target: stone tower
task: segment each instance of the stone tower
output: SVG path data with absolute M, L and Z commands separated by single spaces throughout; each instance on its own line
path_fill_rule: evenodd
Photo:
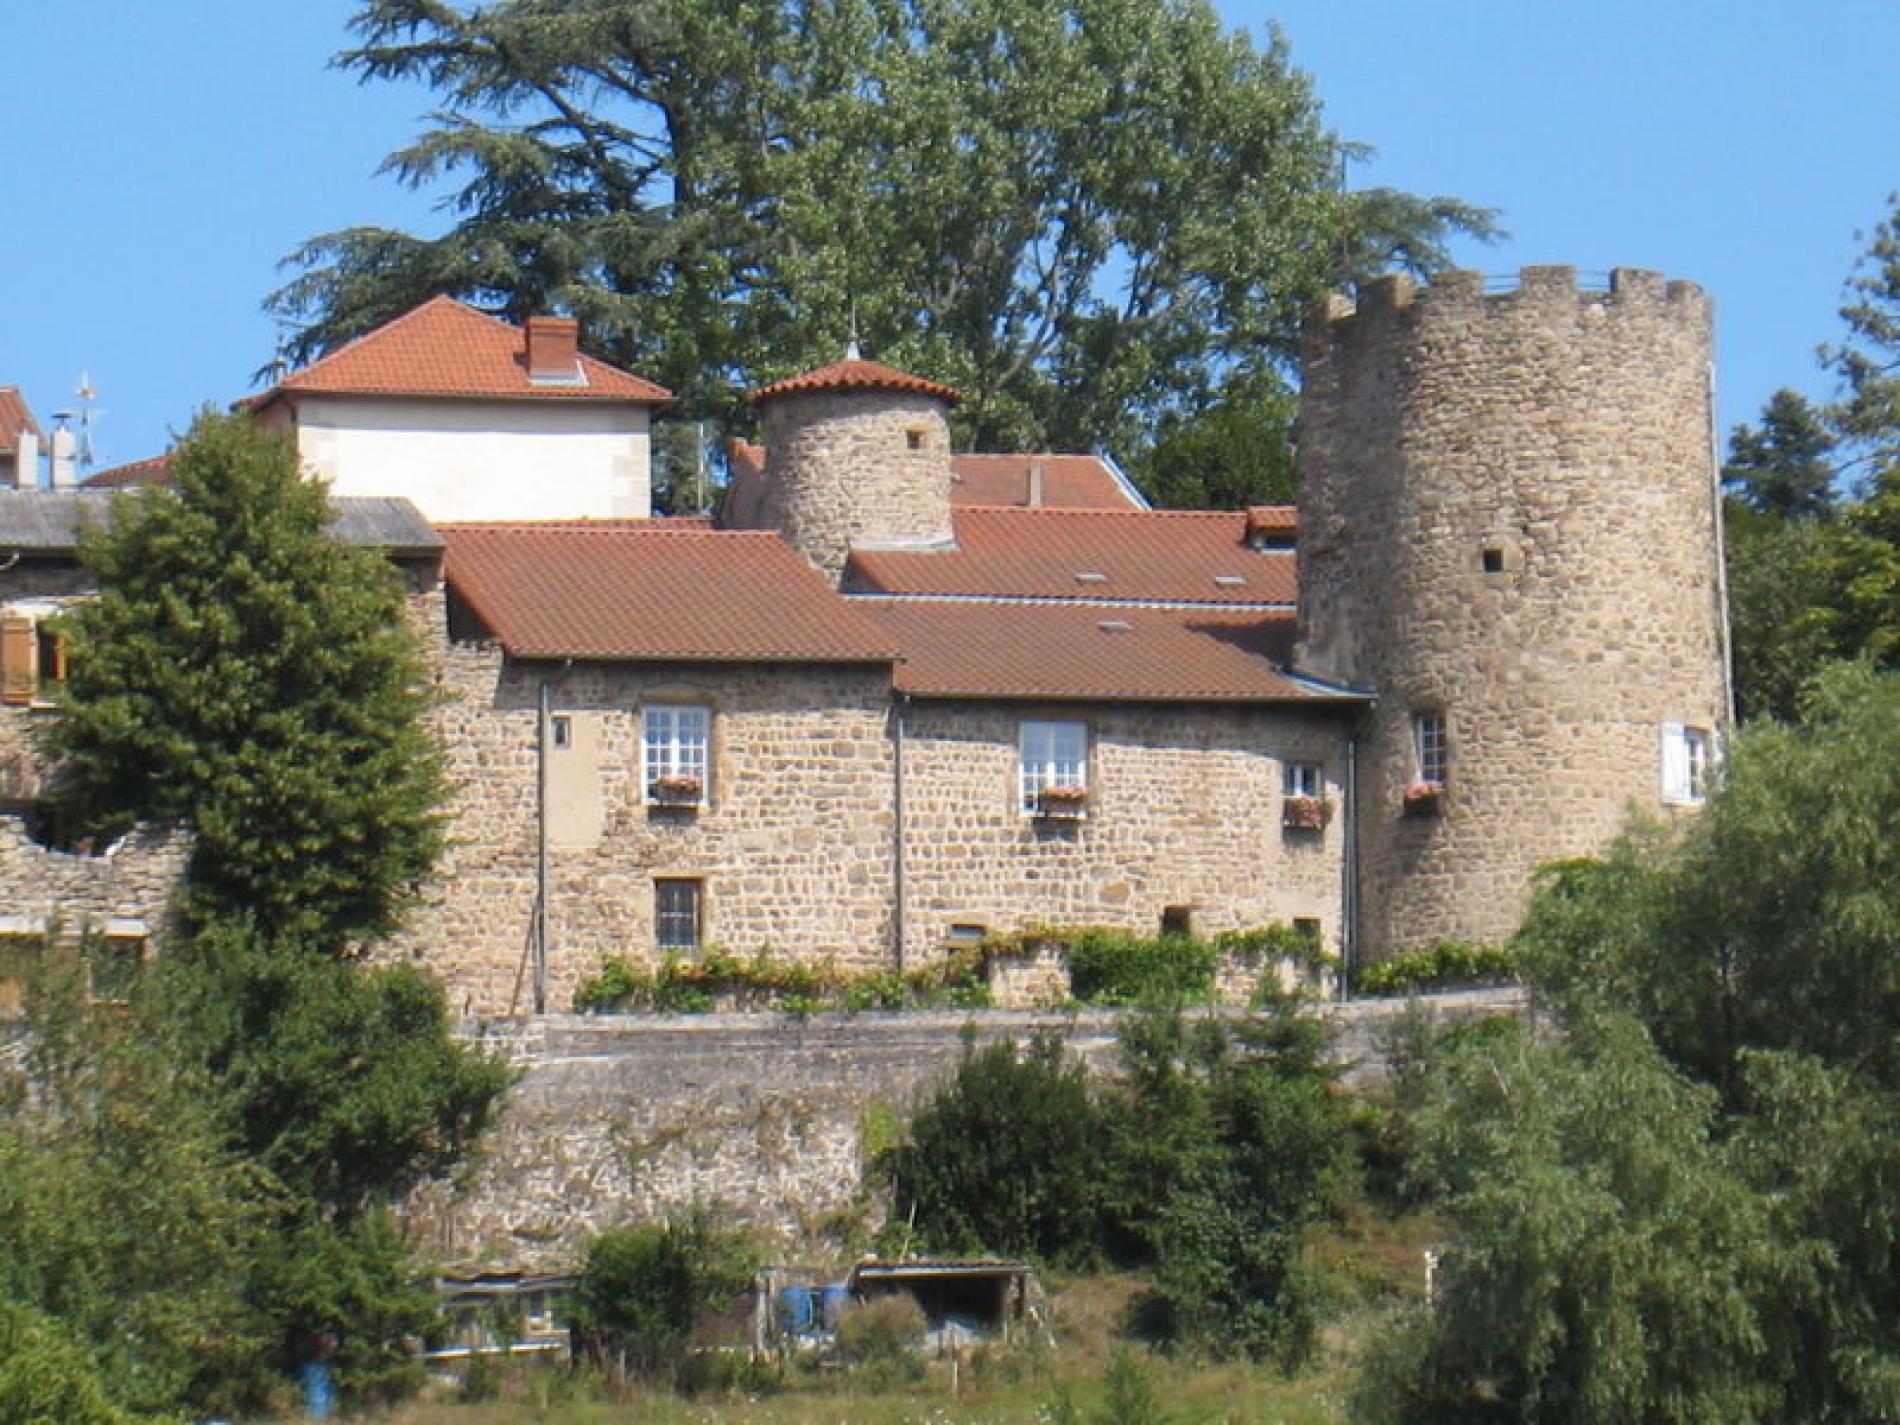
M 951 517 L 952 463 L 947 413 L 961 398 L 956 390 L 880 364 L 854 357 L 759 389 L 750 396 L 760 411 L 766 455 L 757 525 L 776 529 L 835 583 L 852 548 L 919 549 L 949 546 L 953 541 Z
M 1299 667 L 1377 694 L 1356 746 L 1357 958 L 1371 960 L 1447 937 L 1499 941 L 1516 927 L 1537 865 L 1600 850 L 1633 808 L 1651 811 L 1698 802 L 1729 706 L 1719 504 L 1712 446 L 1711 304 L 1696 285 L 1622 268 L 1603 291 L 1580 291 L 1570 267 L 1526 268 L 1512 291 L 1488 292 L 1478 273 L 1449 273 L 1416 292 L 1403 276 L 1373 281 L 1354 305 L 1334 298 L 1307 327 L 1299 431 L 1301 481 Z

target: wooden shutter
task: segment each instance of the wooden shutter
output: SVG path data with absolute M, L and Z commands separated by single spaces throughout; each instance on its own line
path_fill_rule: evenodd
M 21 615 L 6 615 L 0 618 L 0 701 L 10 705 L 27 705 L 34 701 L 37 690 L 37 629 L 33 618 Z
M 1661 797 L 1665 803 L 1684 803 L 1692 800 L 1691 772 L 1685 725 L 1678 722 L 1665 722 L 1661 730 Z

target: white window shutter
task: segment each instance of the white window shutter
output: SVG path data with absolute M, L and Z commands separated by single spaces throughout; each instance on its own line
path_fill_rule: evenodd
M 1683 803 L 1692 800 L 1691 772 L 1685 725 L 1678 722 L 1665 722 L 1661 730 L 1661 797 L 1665 803 Z

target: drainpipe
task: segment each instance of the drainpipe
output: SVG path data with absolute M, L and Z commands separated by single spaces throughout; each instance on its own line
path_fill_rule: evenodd
M 895 735 L 894 739 L 893 890 L 893 943 L 896 971 L 901 974 L 906 970 L 906 876 L 905 766 L 907 694 L 898 693 L 894 705 Z
M 542 678 L 538 692 L 537 824 L 537 860 L 532 979 L 533 1010 L 536 1015 L 546 1014 L 548 976 L 548 911 L 549 855 L 548 822 L 549 788 L 548 761 L 550 737 L 550 679 Z
M 1341 979 L 1340 996 L 1342 1000 L 1351 998 L 1357 966 L 1358 920 L 1359 907 L 1358 804 L 1358 757 L 1363 717 L 1356 719 L 1347 741 L 1345 772 L 1342 871 Z
M 536 889 L 532 938 L 533 968 L 533 1008 L 536 1015 L 546 1014 L 549 977 L 549 914 L 550 862 L 548 829 L 549 809 L 549 756 L 551 744 L 551 687 L 573 667 L 573 660 L 568 658 L 552 676 L 542 678 L 538 690 L 537 812 L 536 817 L 537 851 Z

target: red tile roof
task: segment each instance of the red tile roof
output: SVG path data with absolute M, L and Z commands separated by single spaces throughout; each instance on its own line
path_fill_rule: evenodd
M 29 432 L 37 438 L 42 434 L 20 390 L 14 386 L 0 386 L 0 454 L 11 454 L 18 449 L 18 436 L 22 431 Z
M 1258 551 L 1247 542 L 1248 518 L 1242 513 L 1033 510 L 966 507 L 954 510 L 955 549 L 932 552 L 852 552 L 843 580 L 846 591 L 899 594 L 1200 603 L 1214 605 L 1293 607 L 1296 596 L 1295 558 L 1290 551 Z
M 1289 611 L 1120 607 L 1072 603 L 866 599 L 859 603 L 906 651 L 895 675 L 899 690 L 921 697 L 971 697 L 1065 701 L 1268 702 L 1299 700 L 1356 700 L 1357 694 L 1288 677 L 1280 670 L 1291 653 L 1295 620 Z
M 524 329 L 446 297 L 437 297 L 283 378 L 276 387 L 244 404 L 262 405 L 286 395 L 302 393 L 656 403 L 670 399 L 670 392 L 654 383 L 585 355 L 580 358 L 584 384 L 532 383 L 527 370 Z
M 1147 508 L 1099 457 L 1087 455 L 965 453 L 952 455 L 952 504 L 1027 507 L 1030 465 L 1040 463 L 1043 468 L 1043 505 L 1048 508 L 1133 510 Z M 755 527 L 763 488 L 765 452 L 763 446 L 735 438 L 728 446 L 729 484 L 722 511 L 729 527 Z
M 169 484 L 171 479 L 170 463 L 171 455 L 167 453 L 97 471 L 86 477 L 82 483 L 89 488 L 127 488 Z
M 807 662 L 889 662 L 896 652 L 891 640 L 868 615 L 843 598 L 775 533 L 672 528 L 662 521 L 604 521 L 581 523 L 447 524 L 438 527 L 446 543 L 445 575 L 451 587 L 511 654 L 527 658 L 578 658 L 617 661 Z
M 1041 505 L 1047 508 L 1136 510 L 1147 506 L 1098 456 L 1069 454 L 963 454 L 953 456 L 953 503 L 970 505 L 1027 507 L 1030 502 L 1031 469 L 1036 465 L 1042 468 Z
M 932 396 L 952 405 L 963 400 L 960 392 L 946 385 L 869 360 L 850 358 L 767 385 L 751 392 L 748 399 L 755 402 L 795 393 L 860 390 L 889 390 Z

